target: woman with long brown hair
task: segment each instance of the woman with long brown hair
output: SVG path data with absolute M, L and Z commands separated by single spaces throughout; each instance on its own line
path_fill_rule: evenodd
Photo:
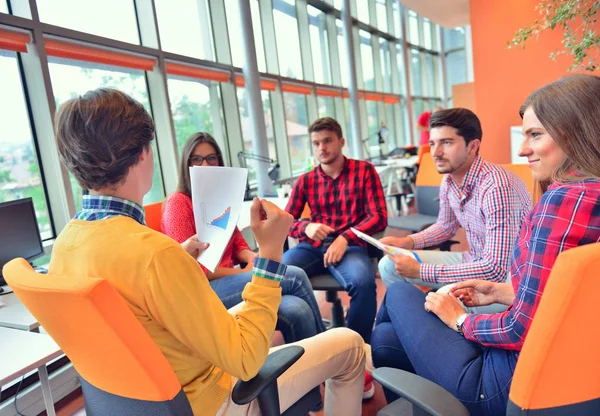
M 448 294 L 430 293 L 426 295 L 412 285 L 400 281 L 389 287 L 379 313 L 372 339 L 373 360 L 376 367 L 394 367 L 414 372 L 442 386 L 462 401 L 473 415 L 505 415 L 510 385 L 519 354 L 540 301 L 553 264 L 560 253 L 571 248 L 600 241 L 600 115 L 600 78 L 589 75 L 572 75 L 549 84 L 533 92 L 520 109 L 523 125 L 524 138 L 519 155 L 526 157 L 534 179 L 540 183 L 551 183 L 535 207 L 523 222 L 520 235 L 514 247 L 511 266 L 512 284 L 477 280 L 458 282 Z M 509 306 L 505 312 L 485 315 L 467 314 L 459 299 L 467 306 L 483 306 L 498 302 Z M 390 392 L 385 392 L 389 401 L 395 398 Z
M 179 242 L 185 241 L 196 233 L 191 195 L 191 187 L 189 166 L 224 166 L 224 159 L 220 148 L 215 139 L 208 133 L 200 132 L 191 135 L 183 146 L 179 172 L 179 183 L 177 191 L 169 196 L 166 200 L 161 223 L 162 232 Z M 313 336 L 325 330 L 314 294 L 306 273 L 300 268 L 288 266 L 282 286 L 283 298 L 279 308 L 277 329 L 281 331 L 286 342 L 292 342 Z M 242 293 L 246 285 L 252 278 L 252 267 L 256 253 L 252 252 L 237 226 L 217 268 L 213 273 L 200 264 L 211 286 L 226 307 L 230 308 L 242 302 Z M 244 268 L 234 267 L 246 263 Z M 203 236 L 197 236 L 201 241 Z

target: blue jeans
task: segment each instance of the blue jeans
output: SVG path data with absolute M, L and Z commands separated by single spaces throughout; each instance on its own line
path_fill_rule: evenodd
M 442 386 L 461 401 L 473 415 L 505 415 L 509 390 L 519 352 L 484 346 L 465 339 L 462 335 L 449 328 L 434 314 L 424 310 L 425 294 L 414 286 L 404 282 L 397 282 L 389 287 L 378 314 L 371 342 L 373 362 L 376 367 L 389 367 L 398 368 L 415 373 Z M 386 399 L 390 402 L 397 398 L 390 392 L 386 390 Z
M 329 271 L 345 289 L 351 297 L 350 306 L 347 317 L 347 326 L 361 335 L 365 342 L 370 342 L 376 310 L 376 293 L 375 274 L 373 266 L 365 248 L 354 246 L 349 246 L 341 260 L 338 264 L 325 268 L 323 263 L 324 249 L 320 247 L 315 247 L 308 243 L 303 242 L 284 253 L 282 261 L 284 264 L 297 266 L 303 269 L 309 277 L 325 273 Z
M 281 283 L 282 297 L 278 312 L 278 318 L 276 329 L 282 332 L 285 342 L 289 343 L 311 337 L 325 330 L 317 303 L 309 280 L 304 271 L 296 267 L 288 267 L 284 279 Z M 228 309 L 242 302 L 242 293 L 246 285 L 252 278 L 252 272 L 246 272 L 215 279 L 209 283 L 224 305 Z

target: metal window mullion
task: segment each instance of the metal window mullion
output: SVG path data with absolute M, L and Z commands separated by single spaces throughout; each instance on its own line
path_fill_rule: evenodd
M 341 69 L 339 52 L 338 45 L 337 34 L 336 17 L 330 14 L 326 14 L 327 36 L 327 40 L 329 47 L 329 51 L 331 66 L 330 64 L 331 72 L 331 80 L 333 85 L 340 86 L 342 85 Z
M 388 42 L 388 46 L 390 55 L 390 68 L 391 86 L 391 90 L 393 94 L 402 94 L 400 81 L 400 77 L 405 75 L 404 74 L 400 74 L 398 66 L 397 45 L 395 42 Z M 402 59 L 402 57 L 399 58 Z
M 227 134 L 227 147 L 229 151 L 231 166 L 240 167 L 237 155 L 239 152 L 243 151 L 243 141 L 237 96 L 235 84 L 229 83 L 220 83 L 220 84 L 223 107 L 228 110 L 224 112 L 225 123 Z
M 289 150 L 289 145 L 287 135 L 285 108 L 283 97 L 283 93 L 281 90 L 281 83 L 278 81 L 278 88 L 270 93 L 271 106 L 273 117 L 273 129 L 275 138 L 277 154 L 276 158 L 280 166 L 280 176 L 283 178 L 288 178 L 292 176 L 291 161 Z
M 265 47 L 265 56 L 267 72 L 273 74 L 280 74 L 275 30 L 273 12 L 273 5 L 272 0 L 260 0 L 259 2 L 263 40 Z
M 168 92 L 165 61 L 161 48 L 159 31 L 155 5 L 153 0 L 136 0 L 136 12 L 142 46 L 159 49 L 157 64 L 152 71 L 146 72 L 146 77 L 150 104 L 153 118 L 155 122 L 158 153 L 155 157 L 159 158 L 159 164 L 161 171 L 164 192 L 168 194 L 176 190 L 178 179 L 178 152 L 171 112 Z
M 232 61 L 230 41 L 228 30 L 228 25 L 225 6 L 223 0 L 199 0 L 202 1 L 208 1 L 211 20 L 211 24 L 207 28 L 212 28 L 214 39 L 219 39 L 219 41 L 215 43 L 216 61 L 223 64 L 232 65 Z
M 387 28 L 387 32 L 390 34 L 395 36 L 396 33 L 395 28 L 394 19 L 394 15 L 393 2 L 396 0 L 386 0 L 386 10 Z
M 311 48 L 312 48 L 309 30 L 309 17 L 307 9 L 307 4 L 306 0 L 296 0 L 295 9 L 298 32 L 303 73 L 303 80 L 315 82 L 314 69 Z
M 379 39 L 379 36 L 375 35 L 371 35 L 371 42 L 372 58 L 374 74 L 374 91 L 384 91 L 383 82 L 383 62 L 381 62 L 381 48 Z
M 214 49 L 213 39 L 211 31 L 211 17 L 209 8 L 207 6 L 207 0 L 196 0 L 197 4 L 198 15 L 199 15 L 200 26 L 202 33 L 202 41 L 204 49 L 205 54 L 203 57 L 208 60 L 215 61 Z
M 448 107 L 448 96 L 452 94 L 446 89 L 447 83 L 447 75 L 446 60 L 444 40 L 442 34 L 442 29 L 443 28 L 439 27 L 437 33 L 437 40 L 440 52 L 438 65 L 438 69 L 439 73 L 438 82 L 440 94 L 438 94 L 441 98 L 443 107 Z
M 408 125 L 409 137 L 409 144 L 415 144 L 415 139 L 416 135 L 414 123 L 412 123 L 413 115 L 412 95 L 411 80 L 409 72 L 409 66 L 410 64 L 409 59 L 406 24 L 407 24 L 407 8 L 403 5 L 399 3 L 400 11 L 399 15 L 400 19 L 401 34 L 402 40 L 402 51 L 404 63 L 404 73 L 406 85 L 406 103 L 408 120 L 409 126 Z
M 75 205 L 69 175 L 65 166 L 60 163 L 56 139 L 54 133 L 54 125 L 53 120 L 56 110 L 43 34 L 35 1 L 29 0 L 33 24 L 33 44 L 27 44 L 27 53 L 21 54 L 21 60 L 31 107 L 32 123 L 35 129 L 44 175 L 43 179 L 46 185 L 47 197 L 52 215 L 52 219 L 56 233 L 60 233 L 69 221 L 75 214 Z

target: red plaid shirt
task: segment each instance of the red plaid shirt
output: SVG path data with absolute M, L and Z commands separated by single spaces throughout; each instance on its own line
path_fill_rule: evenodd
M 317 248 L 321 243 L 308 238 L 305 233 L 306 226 L 312 222 L 324 224 L 335 229 L 334 237 L 341 235 L 345 237 L 349 245 L 361 246 L 365 247 L 366 243 L 358 238 L 349 228 L 353 227 L 369 235 L 384 230 L 387 225 L 387 209 L 382 187 L 378 174 L 372 164 L 364 161 L 345 158 L 344 166 L 338 178 L 334 179 L 324 173 L 320 165 L 297 179 L 291 194 L 286 209 L 296 220 L 292 225 L 289 235 L 302 241 L 308 242 Z M 310 219 L 299 219 L 306 202 L 311 210 Z
M 501 167 L 477 157 L 459 186 L 450 175 L 445 175 L 440 188 L 440 209 L 436 223 L 421 232 L 410 236 L 414 242 L 414 250 L 442 243 L 454 236 L 460 225 L 464 228 L 470 251 L 463 253 L 463 263 L 455 265 L 421 264 L 420 278 L 424 281 L 435 283 L 450 283 L 463 280 L 478 279 L 503 282 L 507 279 L 511 252 L 518 237 L 522 221 L 531 210 L 532 204 L 530 193 L 521 179 Z
M 540 301 L 554 263 L 561 252 L 575 247 L 600 241 L 600 179 L 588 179 L 570 184 L 553 184 L 523 223 L 520 236 L 514 249 L 511 267 L 512 283 L 516 296 L 512 305 L 504 313 L 471 315 L 464 321 L 463 330 L 466 338 L 484 345 L 506 349 L 520 351 Z

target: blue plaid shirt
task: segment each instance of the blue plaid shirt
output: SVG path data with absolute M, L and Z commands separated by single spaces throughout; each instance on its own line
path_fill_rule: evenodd
M 126 216 L 131 218 L 143 225 L 146 225 L 145 216 L 145 212 L 142 206 L 135 202 L 117 197 L 100 195 L 84 195 L 82 202 L 82 209 L 75 214 L 74 219 L 91 221 L 100 220 L 116 216 Z
M 93 221 L 105 219 L 117 216 L 125 216 L 131 218 L 145 226 L 145 212 L 142 206 L 135 202 L 117 197 L 101 195 L 84 195 L 82 202 L 82 209 L 75 214 L 74 219 L 89 221 Z M 262 258 L 255 258 L 254 261 L 253 275 L 272 280 L 282 281 L 287 268 L 286 266 L 278 262 Z

